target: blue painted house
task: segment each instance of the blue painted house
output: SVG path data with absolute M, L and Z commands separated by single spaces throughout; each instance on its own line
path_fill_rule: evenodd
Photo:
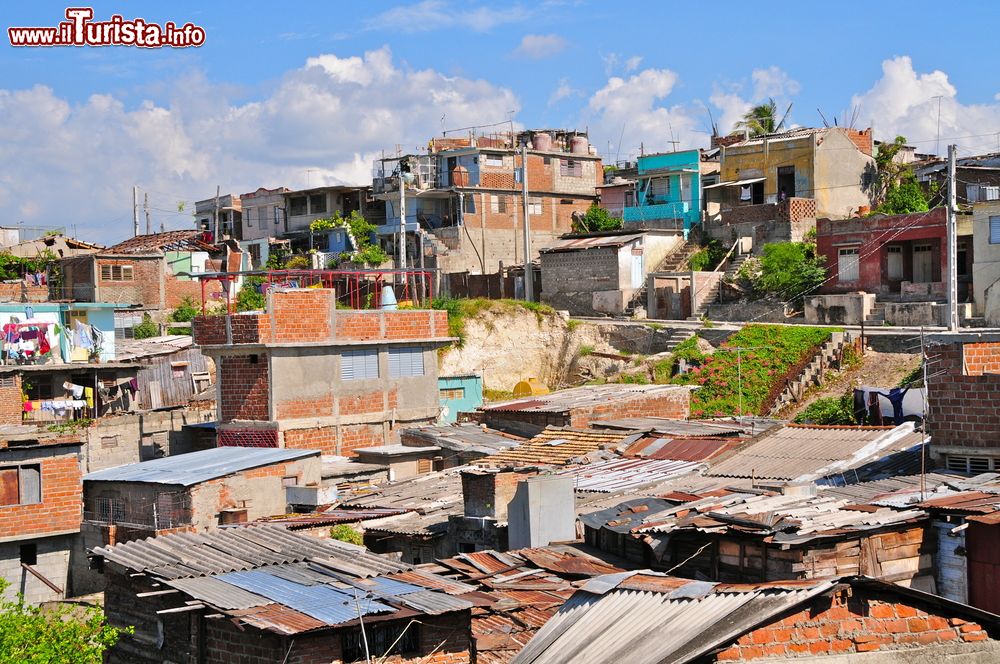
M 685 238 L 693 226 L 701 222 L 702 200 L 702 170 L 701 151 L 696 149 L 677 152 L 639 156 L 637 162 L 638 174 L 633 205 L 623 209 L 624 224 L 633 224 L 659 228 L 676 228 L 683 231 Z
M 471 412 L 483 405 L 483 393 L 482 378 L 476 374 L 457 376 L 442 376 L 438 378 L 439 398 L 441 409 L 440 421 L 450 423 L 456 422 L 458 412 Z

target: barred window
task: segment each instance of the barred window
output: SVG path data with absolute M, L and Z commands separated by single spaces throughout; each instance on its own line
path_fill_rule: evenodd
M 101 266 L 101 281 L 134 281 L 134 269 L 132 265 L 119 265 L 105 264 Z

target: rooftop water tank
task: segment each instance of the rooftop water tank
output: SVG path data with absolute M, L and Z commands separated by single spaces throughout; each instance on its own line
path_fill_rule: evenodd
M 451 173 L 452 185 L 458 187 L 467 187 L 469 184 L 469 174 L 467 169 L 464 166 L 458 165 L 451 169 Z
M 570 141 L 570 152 L 574 154 L 589 154 L 589 142 L 587 137 L 583 136 L 573 136 Z
M 552 151 L 552 138 L 550 134 L 542 132 L 533 135 L 533 141 L 534 149 L 541 151 Z

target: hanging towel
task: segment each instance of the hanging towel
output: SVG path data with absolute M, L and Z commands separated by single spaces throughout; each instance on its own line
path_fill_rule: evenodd
M 133 397 L 138 390 L 138 384 L 137 379 L 133 377 L 128 382 L 129 389 L 132 393 Z
M 88 408 L 94 408 L 94 399 L 93 388 L 89 387 L 85 387 L 83 391 L 84 399 Z

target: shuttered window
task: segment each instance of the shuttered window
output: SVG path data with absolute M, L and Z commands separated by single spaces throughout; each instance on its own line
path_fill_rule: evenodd
M 1000 244 L 1000 216 L 989 216 L 989 244 Z
M 105 264 L 101 266 L 101 281 L 134 281 L 133 265 L 113 265 Z
M 401 377 L 420 376 L 424 375 L 424 369 L 423 350 L 418 347 L 409 347 L 405 348 L 389 349 L 389 365 L 390 377 Z
M 854 247 L 850 248 L 842 248 L 838 250 L 838 278 L 840 282 L 850 282 L 859 280 L 859 248 Z
M 353 351 L 345 351 L 341 356 L 341 380 L 359 380 L 379 377 L 378 364 L 378 350 L 355 350 Z
M 21 504 L 23 505 L 41 503 L 40 476 L 40 467 L 36 465 L 29 466 L 11 467 L 0 469 L 0 506 Z

